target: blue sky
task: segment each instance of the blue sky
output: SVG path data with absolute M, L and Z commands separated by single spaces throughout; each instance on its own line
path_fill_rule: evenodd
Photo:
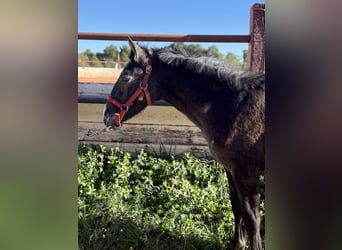
M 143 0 L 132 0 L 128 1 L 122 0 L 115 1 L 111 0 L 80 0 L 78 3 L 78 32 L 85 32 L 135 33 L 162 34 L 212 34 L 245 35 L 249 34 L 249 23 L 250 7 L 255 3 L 265 3 L 265 1 L 239 0 L 199 0 L 195 1 L 185 0 Z M 105 47 L 113 44 L 119 47 L 128 42 L 124 41 L 102 41 L 78 40 L 78 51 L 82 52 L 89 48 L 94 52 L 102 52 Z M 224 55 L 229 51 L 242 57 L 242 52 L 248 45 L 244 43 L 217 43 L 215 44 Z M 166 46 L 171 43 L 161 42 L 142 42 L 142 44 L 152 47 L 161 47 Z M 202 46 L 206 48 L 215 43 L 202 43 Z

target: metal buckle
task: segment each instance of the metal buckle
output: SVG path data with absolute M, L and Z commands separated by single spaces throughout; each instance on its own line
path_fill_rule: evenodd
M 146 74 L 150 74 L 152 70 L 152 65 L 150 65 L 148 64 L 145 69 L 145 72 Z
M 122 103 L 121 110 L 126 113 L 129 109 L 129 106 L 125 105 L 127 104 L 123 104 Z
M 145 85 L 143 81 L 141 81 L 140 84 L 140 88 L 144 90 L 148 88 L 148 84 L 146 82 Z

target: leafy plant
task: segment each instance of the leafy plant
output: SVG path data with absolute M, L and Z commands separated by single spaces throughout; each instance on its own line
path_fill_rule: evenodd
M 223 167 L 216 162 L 197 158 L 191 153 L 186 153 L 183 158 L 179 159 L 169 155 L 165 158 L 156 157 L 142 149 L 134 156 L 118 147 L 107 149 L 101 145 L 88 147 L 83 145 L 79 145 L 78 161 L 79 245 L 80 249 L 225 249 L 229 246 L 233 237 L 234 220 L 229 199 L 228 186 Z

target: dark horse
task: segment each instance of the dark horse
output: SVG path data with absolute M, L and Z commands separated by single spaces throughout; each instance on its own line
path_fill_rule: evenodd
M 228 178 L 230 194 L 235 221 L 235 228 L 234 249 L 245 249 L 247 238 L 250 242 L 251 250 L 262 249 L 262 243 L 259 229 L 260 225 L 259 205 L 260 201 L 259 186 L 259 172 L 264 170 L 265 160 L 264 134 L 265 130 L 265 73 L 243 72 L 234 72 L 223 62 L 207 57 L 194 57 L 178 46 L 173 46 L 157 49 L 150 49 L 137 45 L 129 38 L 129 45 L 131 49 L 130 61 L 123 70 L 107 100 L 104 112 L 104 123 L 108 129 L 120 127 L 122 122 L 132 117 L 141 111 L 154 101 L 164 99 L 183 113 L 194 123 L 199 127 L 207 140 L 213 157 L 224 165 Z

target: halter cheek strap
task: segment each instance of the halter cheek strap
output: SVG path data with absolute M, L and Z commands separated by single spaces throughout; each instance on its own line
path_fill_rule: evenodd
M 144 77 L 139 87 L 128 100 L 125 104 L 123 104 L 119 102 L 110 96 L 106 100 L 111 103 L 120 109 L 120 113 L 116 113 L 114 114 L 115 118 L 115 126 L 120 127 L 124 116 L 129 109 L 129 108 L 138 97 L 138 101 L 143 101 L 145 95 L 147 105 L 151 105 L 152 101 L 151 100 L 150 94 L 148 90 L 148 82 L 150 75 L 152 71 L 152 57 L 150 57 L 148 61 L 148 65 L 146 66 L 145 73 Z

